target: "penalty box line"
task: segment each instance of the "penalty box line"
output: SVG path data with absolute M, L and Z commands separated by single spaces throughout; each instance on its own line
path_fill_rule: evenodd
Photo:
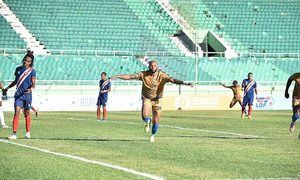
M 48 154 L 50 154 L 67 158 L 72 159 L 78 160 L 86 163 L 99 165 L 104 167 L 108 167 L 114 169 L 122 171 L 139 176 L 140 176 L 156 180 L 163 180 L 164 178 L 146 173 L 140 172 L 135 170 L 120 166 L 114 165 L 108 163 L 92 160 L 87 159 L 83 157 L 67 154 L 55 152 L 48 150 L 40 148 L 22 144 L 14 142 L 8 140 L 0 139 L 0 142 L 7 143 L 5 144 L 10 144 L 26 148 L 32 149 Z

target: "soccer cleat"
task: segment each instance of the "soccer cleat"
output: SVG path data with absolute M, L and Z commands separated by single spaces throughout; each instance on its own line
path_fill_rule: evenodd
M 97 118 L 97 122 L 100 122 L 102 120 L 98 119 Z
M 103 118 L 102 121 L 105 122 L 108 120 Z
M 145 128 L 145 132 L 148 133 L 150 132 L 150 121 L 148 122 L 146 122 Z
M 10 127 L 6 125 L 2 125 L 2 128 L 5 129 L 10 128 Z
M 30 132 L 26 132 L 24 139 L 25 138 L 26 139 L 30 139 Z
M 38 117 L 38 111 L 35 112 L 36 117 Z
M 241 119 L 244 119 L 244 115 L 245 117 L 244 112 L 241 116 Z
M 13 140 L 17 139 L 17 138 L 16 134 L 13 134 L 9 136 L 8 139 Z
M 154 135 L 151 135 L 150 140 L 150 142 L 155 142 L 155 140 Z
M 292 132 L 296 129 L 295 128 L 296 123 L 295 122 L 291 122 L 289 129 L 291 133 Z

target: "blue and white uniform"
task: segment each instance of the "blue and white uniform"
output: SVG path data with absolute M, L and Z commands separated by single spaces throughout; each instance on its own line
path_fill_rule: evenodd
M 253 105 L 255 89 L 256 89 L 257 85 L 256 81 L 247 79 L 244 79 L 242 83 L 242 87 L 244 87 L 243 105 L 244 106 L 248 105 L 246 104 Z
M 15 98 L 14 107 L 18 106 L 25 109 L 25 110 L 29 110 L 32 102 L 32 95 L 31 90 L 29 93 L 28 91 L 31 87 L 32 89 L 32 79 L 36 79 L 36 71 L 31 67 L 26 68 L 25 66 L 20 66 L 16 68 L 15 73 L 16 91 L 14 96 Z
M 111 85 L 110 81 L 106 80 L 100 80 L 99 85 L 100 88 L 98 98 L 97 104 L 95 105 L 100 106 L 101 106 L 105 107 L 108 99 L 108 92 L 102 93 L 101 92 L 101 91 L 106 90 L 106 91 L 110 89 Z

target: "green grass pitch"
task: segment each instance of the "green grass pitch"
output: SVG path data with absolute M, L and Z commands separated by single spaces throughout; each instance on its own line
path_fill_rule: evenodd
M 93 161 L 106 163 L 161 177 L 167 179 L 232 179 L 240 178 L 244 179 L 271 178 L 300 178 L 300 142 L 298 138 L 300 130 L 300 122 L 293 133 L 288 132 L 291 115 L 291 111 L 254 111 L 252 120 L 240 119 L 240 111 L 163 111 L 159 130 L 154 143 L 149 142 L 150 135 L 144 132 L 144 124 L 140 117 L 140 112 L 109 112 L 109 122 L 96 122 L 95 112 L 41 112 L 37 119 L 32 112 L 32 122 L 31 139 L 27 140 L 22 138 L 25 133 L 25 123 L 22 115 L 20 119 L 18 134 L 19 139 L 12 141 L 16 143 L 53 152 L 80 157 Z M 6 137 L 11 133 L 11 129 L 0 129 L 0 179 L 149 179 L 142 176 L 104 166 L 47 153 L 14 144 L 4 143 L 8 141 Z M 7 125 L 11 125 L 13 113 L 5 113 Z

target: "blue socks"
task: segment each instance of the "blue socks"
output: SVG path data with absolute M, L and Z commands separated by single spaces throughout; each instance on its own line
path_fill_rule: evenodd
M 151 118 L 149 117 L 142 117 L 143 121 L 147 122 L 147 123 L 151 121 Z
M 157 132 L 159 128 L 159 124 L 153 124 L 152 129 L 152 135 L 155 135 Z
M 298 118 L 299 120 L 299 115 L 300 114 L 296 113 L 292 116 L 292 122 L 296 122 L 297 120 Z

